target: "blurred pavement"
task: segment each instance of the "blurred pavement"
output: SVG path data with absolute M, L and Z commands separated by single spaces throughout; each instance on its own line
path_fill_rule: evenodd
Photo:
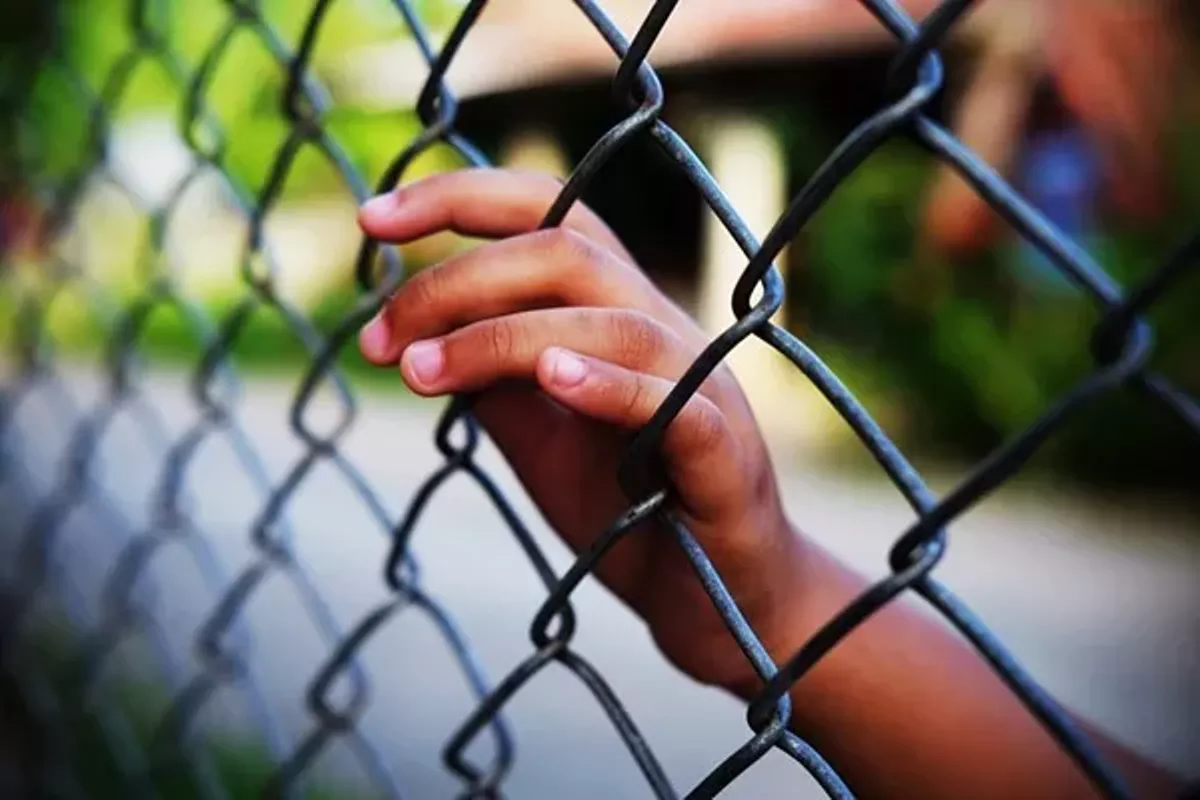
M 953 527 L 949 554 L 939 573 L 993 628 L 1031 672 L 1061 700 L 1149 753 L 1195 776 L 1200 748 L 1200 536 L 1178 536 L 1189 523 L 1127 498 L 1086 499 L 1047 487 L 1007 487 Z M 482 492 L 459 477 L 436 496 L 414 537 L 425 587 L 459 623 L 494 682 L 532 651 L 527 629 L 545 591 Z M 579 627 L 575 647 L 611 682 L 680 791 L 685 791 L 749 736 L 739 703 L 681 677 L 658 656 L 640 623 L 589 579 L 575 595 Z M 439 748 L 466 714 L 471 701 L 444 645 L 424 617 L 401 613 L 363 649 L 374 692 L 361 727 L 379 747 L 408 797 L 451 797 L 457 786 L 440 765 Z M 585 687 L 554 664 L 514 697 L 509 714 L 518 742 L 515 768 L 506 785 L 509 797 L 649 797 L 631 759 Z M 381 575 L 387 539 L 346 482 L 328 463 L 311 472 L 288 510 L 295 532 L 294 549 L 345 630 L 387 596 Z M 786 503 L 798 524 L 869 575 L 883 574 L 889 544 L 912 517 L 895 491 L 882 482 L 829 473 L 790 458 L 781 470 Z M 438 404 L 395 395 L 364 395 L 342 451 L 380 492 L 394 520 L 423 478 L 441 462 L 431 440 Z M 303 688 L 329 649 L 300 611 L 298 594 L 276 575 L 265 582 L 247 607 L 254 638 L 252 662 L 270 704 L 291 741 L 309 728 Z M 201 446 L 187 475 L 196 519 L 230 574 L 249 563 L 248 531 L 263 499 L 240 471 L 228 440 L 218 435 Z M 146 527 L 150 487 L 162 464 L 132 414 L 122 411 L 105 434 L 95 474 L 137 531 Z M 275 483 L 304 451 L 286 421 L 292 385 L 258 379 L 244 386 L 239 411 Z M 163 627 L 180 655 L 212 602 L 184 548 L 163 548 L 152 568 Z M 67 575 L 91 599 L 119 544 L 129 536 L 89 501 L 70 517 L 57 546 Z M 48 398 L 35 395 L 22 404 L 19 421 L 24 457 L 35 486 L 55 477 L 66 429 Z M 820 796 L 801 768 L 774 753 L 741 778 L 724 797 Z M 183 376 L 159 374 L 146 380 L 171 440 L 198 418 Z M 560 573 L 571 561 L 549 533 L 489 446 L 480 458 L 514 498 Z M 340 743 L 320 762 L 339 772 L 355 769 Z M 74 375 L 71 390 L 85 404 L 97 389 L 96 381 Z M 239 694 L 229 692 L 225 713 L 235 719 Z M 311 419 L 336 416 L 323 398 Z M 22 524 L 23 513 L 14 502 L 6 525 Z

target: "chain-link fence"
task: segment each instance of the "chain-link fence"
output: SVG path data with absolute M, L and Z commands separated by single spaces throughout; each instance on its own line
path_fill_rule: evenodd
M 38 131 L 20 129 L 21 97 L 14 97 L 13 183 L 33 190 L 46 209 L 37 269 L 19 269 L 8 257 L 5 276 L 14 307 L 0 427 L 5 445 L 4 479 L 9 488 L 21 484 L 19 410 L 32 396 L 60 421 L 68 441 L 53 487 L 22 522 L 5 595 L 1 656 L 36 738 L 6 737 L 38 767 L 32 776 L 19 769 L 25 792 L 87 796 L 79 771 L 79 720 L 94 717 L 115 760 L 123 792 L 153 794 L 166 774 L 185 769 L 203 796 L 221 797 L 228 791 L 206 748 L 193 747 L 199 713 L 221 688 L 237 687 L 273 753 L 266 794 L 291 794 L 333 741 L 345 743 L 381 790 L 402 795 L 385 753 L 357 724 L 370 701 L 360 652 L 399 615 L 425 615 L 435 626 L 478 702 L 444 748 L 444 766 L 460 779 L 464 796 L 499 796 L 517 753 L 504 708 L 518 692 L 537 692 L 538 674 L 552 661 L 571 671 L 602 708 L 657 797 L 679 795 L 604 676 L 573 648 L 572 593 L 623 534 L 652 517 L 672 532 L 737 643 L 765 684 L 749 709 L 746 741 L 688 792 L 691 797 L 713 797 L 773 748 L 790 756 L 836 798 L 851 792 L 818 751 L 788 729 L 790 688 L 857 626 L 904 593 L 915 592 L 963 633 L 1105 796 L 1128 796 L 1122 777 L 970 612 L 932 576 L 948 545 L 946 526 L 1019 470 L 1054 431 L 1097 395 L 1121 388 L 1143 393 L 1200 433 L 1200 406 L 1147 366 L 1154 342 L 1143 315 L 1200 257 L 1200 236 L 1175 251 L 1140 285 L 1124 288 L 925 111 L 942 86 L 942 64 L 936 48 L 973 3 L 947 0 L 918 25 L 893 1 L 861 2 L 902 45 L 890 68 L 895 98 L 840 143 L 759 243 L 687 143 L 660 118 L 664 93 L 650 61 L 655 42 L 678 3 L 656 1 L 629 41 L 596 1 L 576 0 L 575 6 L 613 51 L 615 101 L 629 113 L 593 144 L 545 215 L 543 226 L 557 226 L 594 176 L 631 139 L 650 139 L 690 182 L 744 252 L 747 262 L 732 296 L 737 321 L 709 344 L 628 449 L 626 475 L 640 474 L 671 420 L 717 365 L 742 341 L 754 335 L 783 355 L 822 392 L 916 511 L 918 521 L 898 535 L 889 559 L 892 572 L 846 607 L 783 664 L 774 663 L 730 596 L 700 543 L 672 512 L 670 489 L 634 493 L 629 511 L 601 533 L 565 574 L 557 576 L 509 501 L 474 459 L 480 435 L 464 398 L 450 403 L 433 435 L 445 464 L 418 489 L 401 519 L 394 519 L 339 445 L 355 422 L 356 402 L 336 359 L 406 276 L 398 249 L 365 239 L 355 265 L 361 299 L 326 334 L 276 289 L 280 269 L 264 236 L 264 224 L 303 151 L 319 152 L 359 201 L 400 184 L 414 160 L 433 147 L 449 145 L 470 165 L 485 159 L 456 129 L 456 100 L 446 74 L 486 3 L 468 1 L 440 48 L 435 47 L 415 2 L 393 1 L 429 68 L 416 107 L 423 129 L 370 187 L 325 122 L 328 99 L 310 73 L 312 54 L 334 0 L 313 2 L 297 46 L 290 49 L 253 0 L 226 0 L 227 20 L 197 65 L 183 62 L 166 32 L 171 16 L 149 0 L 128 0 L 128 46 L 104 76 L 82 76 L 55 35 L 45 42 L 48 68 L 68 77 L 86 118 L 87 159 L 51 180 L 39 169 Z M 936 496 L 853 395 L 805 343 L 770 321 L 783 301 L 783 281 L 772 262 L 844 179 L 883 143 L 901 135 L 915 140 L 957 172 L 1104 313 L 1091 341 L 1096 370 L 1018 437 L 992 453 L 950 492 Z M 164 201 L 150 208 L 146 251 L 127 255 L 142 268 L 139 297 L 108 309 L 104 347 L 105 389 L 94 402 L 77 396 L 52 348 L 46 314 L 61 294 L 80 291 L 100 308 L 106 295 L 64 243 L 86 183 L 99 173 L 119 185 L 107 162 L 110 123 L 137 66 L 153 61 L 168 75 L 179 100 L 178 127 L 191 152 L 190 170 Z M 425 592 L 409 549 L 410 533 L 446 479 L 461 472 L 480 485 L 545 584 L 546 598 L 532 625 L 528 658 L 495 684 L 486 681 L 448 610 Z M 61 682 L 22 655 L 39 641 L 38 607 L 55 599 L 71 606 L 74 588 L 56 581 L 60 533 L 76 509 L 99 500 L 95 455 L 118 415 L 132 416 L 160 461 L 149 526 L 123 543 L 105 572 L 97 624 L 81 632 Z M 393 546 L 382 573 L 391 598 L 344 631 L 293 548 L 287 511 L 317 466 L 338 470 Z M 187 553 L 219 599 L 194 634 L 200 672 L 178 685 L 145 741 L 102 690 L 107 663 L 124 639 L 138 632 L 159 643 L 166 635 L 146 573 L 156 558 L 172 547 Z M 245 657 L 243 617 L 266 579 L 286 580 L 327 643 L 328 658 L 308 684 L 309 733 L 296 743 L 282 735 L 262 699 L 261 680 Z M 307 361 L 290 409 L 290 426 L 305 448 L 282 481 L 272 481 L 260 463 L 255 434 L 241 423 L 230 356 L 254 314 L 277 313 L 307 352 Z M 246 221 L 241 295 L 230 311 L 214 319 L 185 294 L 161 260 L 167 234 L 191 182 L 216 172 Z M 288 129 L 259 192 L 252 194 L 227 165 L 228 137 L 205 99 L 213 75 L 236 36 L 255 36 L 287 76 L 279 107 Z M 261 496 L 261 510 L 248 533 L 255 557 L 240 573 L 226 575 L 195 518 L 185 489 L 196 452 L 215 437 L 232 442 L 242 468 L 232 479 L 254 486 Z M 139 361 L 147 320 L 164 307 L 185 318 L 202 351 L 186 376 L 195 418 L 183 436 L 166 436 Z M 309 422 L 312 397 L 330 390 L 339 398 L 340 418 L 330 430 Z M 479 737 L 491 737 L 491 758 L 483 764 L 467 754 Z M 180 674 L 167 647 L 159 647 L 166 675 Z M 111 517 L 96 535 L 121 526 Z

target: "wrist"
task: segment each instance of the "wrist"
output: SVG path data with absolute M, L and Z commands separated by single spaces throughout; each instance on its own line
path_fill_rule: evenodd
M 812 610 L 814 596 L 818 595 L 822 578 L 822 562 L 829 556 L 796 529 L 784 518 L 771 548 L 761 561 L 756 591 L 739 602 L 748 622 L 777 667 L 789 659 L 819 627 L 822 621 Z M 764 683 L 749 662 L 745 660 L 745 668 L 732 675 L 721 687 L 749 701 L 759 691 Z
M 786 663 L 836 614 L 856 597 L 867 586 L 863 578 L 814 541 L 806 537 L 788 522 L 780 538 L 781 547 L 764 569 L 764 585 L 769 587 L 758 600 L 755 608 L 747 613 L 747 618 L 777 668 Z M 747 700 L 757 696 L 764 683 L 747 662 L 745 670 L 723 688 Z M 837 685 L 840 658 L 835 657 L 814 668 L 812 677 L 826 687 Z M 807 677 L 801 680 L 807 685 L 813 683 Z

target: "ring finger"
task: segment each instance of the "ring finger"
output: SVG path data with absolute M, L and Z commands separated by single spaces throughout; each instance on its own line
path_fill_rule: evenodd
M 550 347 L 564 348 L 673 381 L 684 373 L 694 355 L 679 334 L 642 312 L 612 308 L 562 307 L 513 314 L 473 323 L 441 337 L 413 342 L 404 352 L 400 360 L 401 373 L 406 383 L 418 394 L 435 395 L 478 391 L 505 378 L 534 379 L 539 357 Z

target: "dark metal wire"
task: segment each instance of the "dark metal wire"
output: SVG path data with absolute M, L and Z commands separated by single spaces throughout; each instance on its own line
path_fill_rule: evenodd
M 417 491 L 398 523 L 339 447 L 358 410 L 335 359 L 406 276 L 397 249 L 364 239 L 355 265 L 362 298 L 326 336 L 275 290 L 279 265 L 263 237 L 264 222 L 304 149 L 325 159 L 360 202 L 370 195 L 368 184 L 323 122 L 330 103 L 310 68 L 323 23 L 336 0 L 314 0 L 295 49 L 290 49 L 255 0 L 224 0 L 230 16 L 193 67 L 172 50 L 168 13 L 153 0 L 128 0 L 129 45 L 104 75 L 83 75 L 56 43 L 50 57 L 87 111 L 87 155 L 65 178 L 46 179 L 33 151 L 15 163 L 46 201 L 44 277 L 31 283 L 2 263 L 17 305 L 10 338 L 16 374 L 4 386 L 0 412 L 3 482 L 21 484 L 19 409 L 35 397 L 72 425 L 58 479 L 29 515 L 17 542 L 18 570 L 5 581 L 0 659 L 47 733 L 33 789 L 48 795 L 84 796 L 71 755 L 73 714 L 93 714 L 101 722 L 131 796 L 153 796 L 156 776 L 180 766 L 192 772 L 204 797 L 222 797 L 225 791 L 203 746 L 204 710 L 226 686 L 240 690 L 268 742 L 277 768 L 262 790 L 277 797 L 301 788 L 314 763 L 333 742 L 343 739 L 374 783 L 391 796 L 401 796 L 403 781 L 357 724 L 370 702 L 370 686 L 358 656 L 398 614 L 426 615 L 458 663 L 476 705 L 445 745 L 443 760 L 468 797 L 499 797 L 516 752 L 503 707 L 552 663 L 572 673 L 591 691 L 657 798 L 678 796 L 646 740 L 601 674 L 571 646 L 576 624 L 570 595 L 619 539 L 651 517 L 671 530 L 736 642 L 765 685 L 748 709 L 749 738 L 686 794 L 712 798 L 774 747 L 795 760 L 834 798 L 852 793 L 818 751 L 787 729 L 790 687 L 844 637 L 906 591 L 920 596 L 958 628 L 1106 797 L 1129 797 L 1123 778 L 978 619 L 931 575 L 948 547 L 947 526 L 1020 469 L 1050 435 L 1087 403 L 1121 386 L 1145 393 L 1200 435 L 1200 405 L 1148 367 L 1153 337 L 1142 315 L 1200 260 L 1200 232 L 1128 292 L 975 154 L 925 113 L 943 84 L 938 46 L 973 2 L 946 0 L 919 25 L 891 0 L 860 0 L 901 45 L 888 74 L 898 99 L 859 125 L 834 149 L 760 244 L 687 143 L 661 119 L 663 89 L 648 59 L 678 0 L 655 1 L 630 44 L 597 1 L 574 3 L 614 53 L 614 98 L 626 115 L 594 143 L 546 212 L 542 227 L 556 226 L 621 146 L 647 136 L 693 185 L 748 259 L 731 297 L 737 320 L 707 346 L 631 444 L 617 476 L 633 504 L 558 577 L 509 501 L 474 459 L 480 435 L 467 397 L 452 400 L 436 428 L 435 443 L 446 461 Z M 1096 368 L 1023 433 L 994 451 L 948 494 L 938 497 L 842 382 L 803 341 L 769 321 L 783 301 L 783 280 L 772 262 L 843 181 L 881 144 L 900 135 L 912 138 L 953 168 L 1104 312 L 1092 342 Z M 652 484 L 648 467 L 667 426 L 728 352 L 752 335 L 779 351 L 816 386 L 861 440 L 919 516 L 890 552 L 891 573 L 845 607 L 782 665 L 774 664 L 700 544 L 671 509 L 671 488 Z M 530 626 L 531 654 L 492 687 L 449 614 L 424 590 L 409 546 L 426 506 L 446 480 L 461 472 L 481 487 L 546 587 L 547 597 Z M 319 463 L 336 469 L 392 544 L 382 575 L 390 598 L 344 632 L 291 545 L 288 507 Z M 150 494 L 149 529 L 137 530 L 110 509 L 108 530 L 125 534 L 106 575 L 98 611 L 79 609 L 74 587 L 55 578 L 65 521 L 83 503 L 106 504 L 95 457 L 115 419 L 131 414 L 160 459 L 159 481 Z M 184 295 L 160 260 L 167 227 L 192 181 L 215 174 L 248 224 L 241 264 L 246 293 L 232 311 L 214 321 Z M 105 152 L 110 119 L 139 63 L 156 62 L 179 90 L 178 126 L 193 156 L 189 173 L 162 204 L 147 206 L 108 169 Z M 281 480 L 271 482 L 250 433 L 241 425 L 231 355 L 251 318 L 276 314 L 309 354 L 288 417 L 303 451 Z M 244 617 L 269 580 L 284 580 L 327 644 L 329 655 L 308 684 L 306 699 L 311 728 L 298 742 L 288 742 L 263 700 Z M 205 96 L 215 73 L 238 36 L 253 36 L 277 63 L 284 78 L 278 110 L 289 129 L 256 196 L 235 177 L 227 162 L 228 138 Z M 144 208 L 150 221 L 140 297 L 117 307 L 60 246 L 86 183 L 104 179 Z M 247 532 L 256 556 L 238 575 L 225 576 L 190 511 L 186 479 L 197 454 L 217 438 L 232 444 L 244 479 L 262 495 L 260 513 Z M 444 77 L 486 2 L 468 1 L 439 51 L 413 1 L 391 0 L 430 71 L 415 106 L 424 130 L 394 158 L 373 189 L 378 194 L 396 187 L 416 158 L 434 146 L 447 145 L 473 166 L 487 162 L 456 130 L 457 102 Z M 179 314 L 200 347 L 188 381 L 196 418 L 181 435 L 166 436 L 137 362 L 142 333 L 151 314 Z M 138 747 L 120 708 L 104 699 L 106 665 L 125 639 L 140 631 L 156 643 L 164 678 L 175 689 L 146 750 Z M 148 566 L 170 548 L 183 550 L 219 598 L 196 632 L 194 671 L 173 662 L 156 610 Z M 46 321 L 57 301 L 80 292 L 107 329 L 107 390 L 94 402 L 78 400 L 55 362 Z M 36 608 L 61 596 L 84 635 L 65 694 L 22 665 Z M 342 414 L 331 432 L 317 432 L 307 421 L 312 400 L 323 387 L 336 395 Z M 474 764 L 465 753 L 484 732 L 494 740 L 490 764 Z M 335 703 L 335 686 L 349 685 L 350 699 Z M 21 109 L 21 98 L 6 98 L 6 109 Z

